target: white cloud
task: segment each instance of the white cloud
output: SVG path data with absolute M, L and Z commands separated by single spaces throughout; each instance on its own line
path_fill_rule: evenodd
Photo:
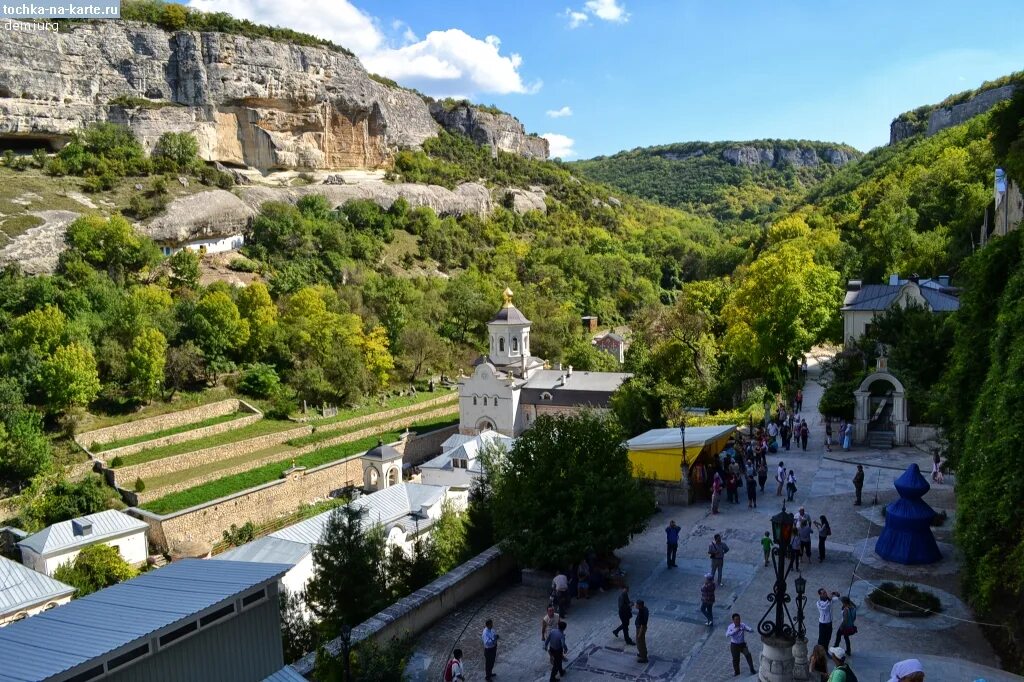
M 374 51 L 382 47 L 384 43 L 384 36 L 372 17 L 363 12 L 346 0 L 305 0 L 300 11 L 292 4 L 278 0 L 190 0 L 189 6 L 207 12 L 226 12 L 236 17 L 274 26 L 285 26 L 298 31 L 314 34 L 330 40 L 360 55 Z
M 601 19 L 607 21 L 619 23 L 626 22 L 629 16 L 623 5 L 619 4 L 618 0 L 588 0 L 585 4 L 586 10 Z
M 568 26 L 570 29 L 574 29 L 588 22 L 588 16 L 585 12 L 572 10 L 571 8 L 566 8 L 563 14 L 568 20 Z
M 562 134 L 552 133 L 545 133 L 540 136 L 549 141 L 549 154 L 550 158 L 558 158 L 567 159 L 577 155 L 573 148 L 575 143 L 574 139 Z
M 189 0 L 190 6 L 203 11 L 221 11 L 260 23 L 287 27 L 323 37 L 353 51 L 368 69 L 434 96 L 458 96 L 469 97 L 482 93 L 508 94 L 513 93 L 532 94 L 540 89 L 542 82 L 525 83 L 520 73 L 523 58 L 517 53 L 501 54 L 499 37 L 476 38 L 457 28 L 431 32 L 422 40 L 401 19 L 390 22 L 391 30 L 401 31 L 402 46 L 390 44 L 375 18 L 358 9 L 350 0 L 305 0 L 300 13 L 291 5 L 275 0 Z
M 546 115 L 551 118 L 560 118 L 569 117 L 573 115 L 572 108 L 568 106 L 564 106 L 558 109 L 546 111 Z

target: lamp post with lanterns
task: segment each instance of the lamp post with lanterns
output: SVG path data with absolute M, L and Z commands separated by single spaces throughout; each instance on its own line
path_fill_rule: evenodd
M 761 682 L 789 682 L 794 680 L 794 662 L 793 647 L 797 639 L 799 628 L 794 628 L 788 607 L 792 597 L 787 593 L 786 580 L 790 571 L 786 565 L 786 557 L 795 531 L 793 514 L 786 511 L 784 502 L 782 510 L 771 519 L 774 546 L 771 553 L 775 577 L 772 591 L 767 597 L 769 607 L 757 625 L 763 643 L 758 677 Z M 806 590 L 806 581 L 800 576 L 801 586 Z

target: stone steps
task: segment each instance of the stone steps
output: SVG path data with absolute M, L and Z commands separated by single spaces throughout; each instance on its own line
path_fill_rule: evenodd
M 868 433 L 867 444 L 871 449 L 892 449 L 895 438 L 895 433 L 891 431 L 873 431 Z

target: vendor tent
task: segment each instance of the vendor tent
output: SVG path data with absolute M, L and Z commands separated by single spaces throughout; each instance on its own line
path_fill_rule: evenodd
M 661 481 L 679 481 L 681 476 L 682 450 L 683 446 L 680 428 L 663 428 L 650 430 L 631 439 L 626 442 L 630 460 L 643 478 Z M 687 464 L 691 466 L 722 451 L 737 428 L 733 425 L 719 426 L 687 427 L 685 431 Z

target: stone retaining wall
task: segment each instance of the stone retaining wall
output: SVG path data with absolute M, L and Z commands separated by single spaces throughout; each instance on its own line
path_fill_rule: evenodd
M 329 439 L 290 450 L 269 455 L 215 471 L 203 476 L 195 477 L 171 486 L 151 488 L 136 496 L 138 505 L 174 492 L 194 487 L 207 482 L 245 471 L 277 461 L 285 462 L 293 458 L 321 449 L 359 440 L 396 427 L 393 423 L 378 425 L 343 434 Z M 111 470 L 121 487 L 130 488 L 134 486 L 135 477 L 140 477 L 148 483 L 147 474 L 150 478 L 164 474 L 154 473 L 138 473 L 148 466 L 171 460 L 183 461 L 178 458 L 193 457 L 205 452 L 206 463 L 226 459 L 250 451 L 256 451 L 274 444 L 253 442 L 268 437 L 264 436 L 232 444 L 163 459 L 152 462 Z M 425 413 L 416 415 L 417 419 L 430 419 L 456 413 L 449 407 L 444 407 Z M 429 441 L 420 442 L 422 437 L 413 436 L 409 445 L 418 453 L 429 447 Z M 310 432 L 297 433 L 300 428 L 272 435 L 287 435 L 280 443 Z M 215 451 L 230 447 L 234 454 L 227 454 Z M 177 467 L 171 467 L 168 471 L 178 471 Z M 201 464 L 184 465 L 194 467 Z M 423 436 L 433 436 L 435 432 Z M 437 443 L 443 442 L 446 436 Z
M 166 457 L 138 464 L 109 469 L 108 480 L 113 480 L 112 485 L 128 488 L 132 487 L 137 477 L 146 480 L 171 473 L 201 466 L 281 444 L 288 440 L 310 434 L 312 427 L 304 426 L 296 428 L 194 451 Z
M 376 412 L 352 418 L 339 422 L 320 425 L 312 424 L 320 431 L 337 430 L 349 428 L 385 419 L 397 418 L 405 415 L 409 415 L 421 410 L 431 407 L 449 403 L 457 403 L 458 395 L 456 391 L 449 391 L 435 398 L 419 403 L 380 412 Z M 422 418 L 419 414 L 415 420 Z
M 200 505 L 163 516 L 134 507 L 127 512 L 147 522 L 150 527 L 150 543 L 164 551 L 169 551 L 185 542 L 196 542 L 212 545 L 222 540 L 222 531 L 232 524 L 241 525 L 248 521 L 260 526 L 274 519 L 294 512 L 301 504 L 327 498 L 333 493 L 362 482 L 361 460 L 356 456 L 309 470 L 299 468 L 281 479 Z
M 105 443 L 139 436 L 205 420 L 244 409 L 254 411 L 256 409 L 237 399 L 226 399 L 197 407 L 133 421 L 78 434 L 75 437 L 76 442 L 85 449 L 89 450 L 93 443 Z
M 263 415 L 260 412 L 220 423 L 126 446 L 109 450 L 94 454 L 95 457 L 109 463 L 115 457 L 122 457 L 137 453 L 141 451 L 199 439 L 247 426 L 262 419 Z
M 453 425 L 421 434 L 414 435 L 409 438 L 403 453 L 403 465 L 410 467 L 416 466 L 437 456 L 441 451 L 441 444 L 451 436 L 459 432 L 459 424 Z M 455 416 L 459 415 L 457 410 L 451 413 Z
M 418 635 L 439 620 L 492 586 L 515 575 L 516 565 L 511 555 L 504 553 L 496 546 L 487 550 L 424 587 L 393 604 L 353 629 L 351 636 L 351 645 L 370 638 L 380 644 L 384 644 L 397 637 Z M 316 652 L 308 654 L 291 666 L 294 670 L 308 679 L 312 679 L 316 657 Z M 338 656 L 342 646 L 340 639 L 335 639 L 324 645 L 331 655 Z

